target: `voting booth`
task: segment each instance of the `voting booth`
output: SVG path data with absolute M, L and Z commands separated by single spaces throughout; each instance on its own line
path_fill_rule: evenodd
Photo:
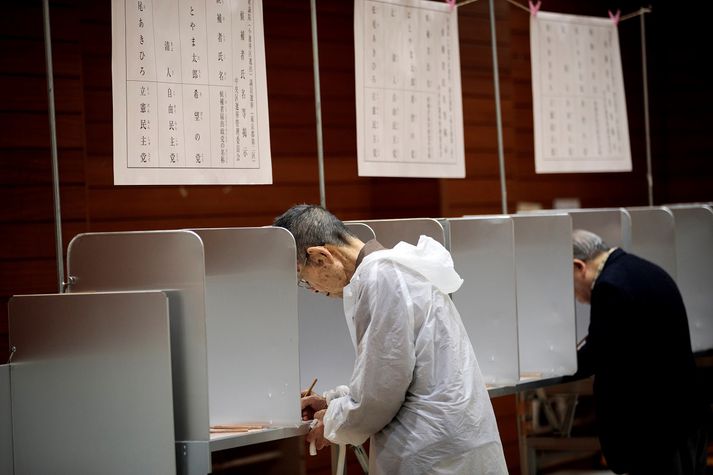
M 14 474 L 60 473 L 89 474 L 100 472 L 115 475 L 130 473 L 176 474 L 171 375 L 171 353 L 167 295 L 163 292 L 102 293 L 16 296 L 9 301 L 9 327 L 10 343 L 15 349 L 9 371 L 12 382 L 12 413 L 14 448 Z M 6 445 L 4 434 L 2 465 L 9 463 L 4 453 Z M 7 401 L 4 392 L 0 400 L 4 411 Z M 2 378 L 7 378 L 8 372 L 5 366 Z
M 513 215 L 514 229 L 516 285 L 520 378 L 522 382 L 573 374 L 577 370 L 575 321 L 574 314 L 574 294 L 572 274 L 572 257 L 571 238 L 572 220 L 568 214 L 546 215 Z
M 571 217 L 572 223 L 572 229 L 583 229 L 597 234 L 610 246 L 629 250 L 631 246 L 631 218 L 628 211 L 623 208 L 592 208 L 588 209 L 548 210 L 540 210 L 524 213 L 524 215 L 542 215 L 568 213 Z M 575 302 L 577 337 L 578 342 L 584 339 L 588 332 L 590 317 L 590 305 Z
M 656 264 L 662 268 L 675 280 L 677 275 L 676 262 L 676 252 L 675 225 L 673 213 L 665 207 L 630 207 L 626 209 L 630 217 L 631 223 L 631 244 L 628 250 L 632 253 Z
M 314 391 L 320 394 L 339 385 L 348 384 L 354 367 L 355 351 L 345 318 L 342 299 L 326 297 L 304 288 L 300 288 L 298 297 L 300 385 L 304 390 L 309 387 L 314 378 L 318 379 Z M 374 233 L 369 226 L 359 223 L 347 223 L 346 225 L 363 243 L 374 238 Z
M 296 276 L 294 239 L 284 228 L 254 228 L 82 234 L 70 243 L 68 259 L 71 292 L 117 290 L 165 290 L 169 297 L 176 452 L 179 473 L 205 473 L 211 470 L 211 452 L 306 433 L 307 427 L 300 422 Z M 267 427 L 254 432 L 209 434 L 209 426 L 251 423 Z
M 692 347 L 694 352 L 699 352 L 713 349 L 713 293 L 710 286 L 713 281 L 713 207 L 709 205 L 672 205 L 667 206 L 673 214 L 675 222 L 676 257 L 677 283 L 682 295 L 688 316 Z
M 11 475 L 13 472 L 13 452 L 12 429 L 11 397 L 10 376 L 10 365 L 0 365 L 0 421 L 4 421 L 0 426 L 0 475 Z
M 456 218 L 447 220 L 449 247 L 457 271 L 464 281 L 460 289 L 452 295 L 474 349 L 485 383 L 491 387 L 514 386 L 520 381 L 517 316 L 514 241 L 514 229 L 513 218 L 506 216 Z
M 306 289 L 300 289 L 299 295 L 300 359 L 301 387 L 307 388 L 315 377 L 319 379 L 314 390 L 320 394 L 339 385 L 348 384 L 354 367 L 355 353 L 354 345 L 345 320 L 342 299 L 329 298 Z M 401 241 L 406 241 L 415 245 L 422 234 L 429 235 L 443 244 L 445 239 L 443 227 L 437 220 L 428 218 L 418 219 L 353 221 L 344 223 L 361 241 L 366 242 L 375 238 L 386 247 L 391 247 Z
M 409 218 L 405 219 L 390 219 L 370 220 L 358 221 L 369 226 L 374 232 L 377 240 L 384 246 L 388 248 L 392 248 L 401 241 L 416 245 L 421 235 L 429 236 L 441 244 L 445 246 L 445 234 L 443 226 L 439 220 L 430 218 Z

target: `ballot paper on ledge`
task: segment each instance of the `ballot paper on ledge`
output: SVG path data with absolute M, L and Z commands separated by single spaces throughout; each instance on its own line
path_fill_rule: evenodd
M 160 0 L 112 0 L 112 50 L 114 183 L 118 185 L 181 184 L 268 184 L 272 182 L 264 42 L 261 0 L 238 0 L 211 2 Z
M 530 23 L 535 153 L 535 173 L 593 172 L 614 172 L 631 171 L 632 167 L 624 86 L 617 27 L 611 19 L 538 12 L 536 16 L 531 16 Z
M 441 2 L 418 0 L 354 0 L 355 64 L 358 170 L 360 176 L 464 178 L 465 172 L 457 10 Z

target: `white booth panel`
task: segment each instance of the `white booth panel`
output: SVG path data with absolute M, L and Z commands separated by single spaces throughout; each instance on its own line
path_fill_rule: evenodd
M 613 247 L 619 247 L 625 250 L 629 250 L 631 245 L 631 218 L 629 212 L 623 208 L 594 208 L 590 209 L 581 209 L 567 210 L 567 213 L 571 215 L 572 221 L 572 229 L 585 229 L 599 235 L 608 244 Z
M 210 425 L 256 422 L 274 425 L 297 424 L 301 422 L 300 404 L 296 268 L 294 238 L 286 229 L 273 227 L 250 228 L 194 229 L 203 242 L 205 255 L 206 291 L 206 318 Z
M 516 291 L 515 283 L 514 232 L 512 217 L 494 217 L 449 219 L 447 225 L 449 229 L 450 249 L 456 269 L 464 281 L 460 289 L 452 295 L 474 348 L 478 362 L 486 384 L 499 386 L 514 385 L 520 380 L 518 352 Z
M 365 243 L 370 240 L 374 238 L 375 235 L 373 230 L 367 225 L 362 223 L 345 223 L 351 232 L 360 240 Z
M 209 435 L 208 385 L 204 294 L 205 278 L 204 250 L 201 240 L 195 233 L 188 231 L 146 231 L 142 232 L 93 233 L 77 235 L 68 245 L 67 264 L 71 292 L 121 291 L 144 290 L 166 290 L 169 296 L 174 397 L 174 411 L 177 441 L 208 441 Z
M 298 295 L 299 335 L 299 357 L 301 389 L 307 389 L 315 377 L 319 380 L 315 387 L 315 392 L 322 393 L 339 385 L 348 384 L 353 370 L 355 358 L 355 350 L 346 324 L 342 299 L 326 297 L 300 287 Z M 374 238 L 374 234 L 370 227 L 361 223 L 346 223 L 346 225 L 361 241 L 365 242 Z
M 438 220 L 430 218 L 410 218 L 406 219 L 372 220 L 358 221 L 367 225 L 374 231 L 377 240 L 384 246 L 388 248 L 392 248 L 401 241 L 416 245 L 421 235 L 429 236 L 441 244 L 445 246 L 445 235 L 443 227 Z
M 685 303 L 688 316 L 692 347 L 694 351 L 703 351 L 713 348 L 713 208 L 709 206 L 671 206 L 675 221 L 677 270 L 677 282 Z
M 584 229 L 598 234 L 610 247 L 619 247 L 628 251 L 631 246 L 631 218 L 628 212 L 623 208 L 603 208 L 599 209 L 588 209 L 566 210 L 572 217 L 572 229 Z M 590 305 L 575 302 L 575 307 L 577 327 L 577 341 L 584 339 L 588 333 L 590 317 Z
M 513 215 L 514 224 L 519 354 L 520 373 L 524 379 L 551 377 L 573 374 L 577 369 L 573 278 L 572 271 L 571 218 L 568 214 L 553 215 Z
M 630 252 L 662 267 L 672 278 L 676 279 L 676 265 L 675 224 L 673 214 L 669 209 L 662 207 L 631 207 L 627 209 L 631 219 L 631 243 Z
M 12 435 L 11 402 L 10 391 L 10 365 L 0 365 L 0 475 L 13 475 L 13 458 Z
M 171 374 L 170 337 L 167 296 L 161 292 L 40 295 L 13 297 L 9 304 L 9 342 L 17 348 L 11 366 L 15 474 L 48 474 L 52 473 L 79 474 L 176 474 Z

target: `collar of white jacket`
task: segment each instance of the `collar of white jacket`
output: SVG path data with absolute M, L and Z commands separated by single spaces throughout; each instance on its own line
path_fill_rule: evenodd
M 392 260 L 422 275 L 444 293 L 449 294 L 458 290 L 464 281 L 455 270 L 451 255 L 442 245 L 432 238 L 421 234 L 417 246 L 401 241 L 394 248 L 375 252 L 366 257 L 364 261 L 379 258 Z

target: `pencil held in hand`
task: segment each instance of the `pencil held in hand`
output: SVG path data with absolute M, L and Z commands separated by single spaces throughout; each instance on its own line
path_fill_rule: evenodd
M 317 378 L 314 378 L 314 379 L 311 384 L 307 390 L 301 393 L 301 397 L 305 397 L 310 395 L 317 382 Z

